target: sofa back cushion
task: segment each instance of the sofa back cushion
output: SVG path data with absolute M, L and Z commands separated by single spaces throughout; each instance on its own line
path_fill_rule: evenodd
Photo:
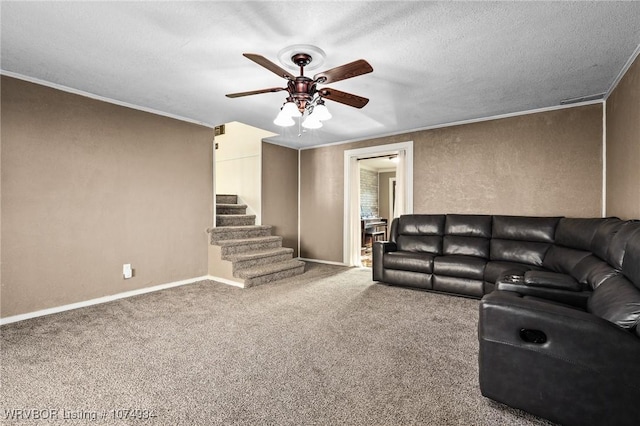
M 593 238 L 597 230 L 606 220 L 601 218 L 561 218 L 558 223 L 555 233 L 555 244 L 570 248 L 586 251 L 590 251 Z
M 612 266 L 617 269 L 621 270 L 627 244 L 628 241 L 637 230 L 640 230 L 640 221 L 628 221 L 623 224 L 615 235 L 611 239 L 607 252 L 605 260 Z
M 444 255 L 463 255 L 480 257 L 485 259 L 489 259 L 489 243 L 491 236 L 492 217 L 488 215 L 464 215 L 448 214 L 446 218 L 444 231 L 443 248 Z
M 530 265 L 541 266 L 545 255 L 551 244 L 545 243 L 496 239 L 492 239 L 490 243 L 490 259 L 494 261 L 505 261 L 521 263 Z
M 585 258 L 592 254 L 588 251 L 579 250 L 556 245 L 550 247 L 545 256 L 542 265 L 543 267 L 552 271 L 568 274 L 571 274 L 575 267 Z M 580 281 L 580 278 L 573 276 L 576 280 Z
M 398 235 L 436 235 L 440 236 L 444 235 L 444 231 L 445 215 L 410 214 L 412 215 L 403 215 L 399 218 L 398 231 Z
M 607 263 L 595 255 L 591 254 L 591 255 L 584 257 L 573 269 L 570 273 L 570 275 L 583 285 L 587 285 L 592 289 L 596 288 L 608 279 L 612 277 L 620 274 L 620 272 Z
M 537 266 L 541 266 L 546 253 L 554 240 L 555 228 L 560 218 L 554 217 L 497 216 L 493 216 L 492 227 L 492 239 L 490 245 L 490 260 L 524 263 Z
M 462 237 L 449 235 L 445 235 L 443 241 L 443 251 L 444 255 L 463 255 L 472 256 L 489 259 L 490 240 L 485 238 L 467 237 Z
M 622 275 L 618 275 L 607 280 L 593 291 L 588 301 L 588 311 L 593 314 L 612 322 L 621 327 L 631 330 L 635 330 L 640 337 L 640 332 L 637 327 L 640 320 L 640 290 Z
M 515 216 L 493 216 L 492 233 L 492 238 L 511 240 L 529 241 L 533 242 L 554 243 L 555 229 L 560 218 L 558 217 L 537 217 Z
M 592 240 L 590 251 L 601 259 L 606 261 L 607 257 L 607 252 L 613 238 L 625 223 L 626 222 L 616 218 L 607 218 L 598 228 Z
M 398 251 L 422 252 L 434 254 L 442 254 L 442 238 L 444 231 L 445 215 L 403 215 L 398 219 L 396 242 Z
M 492 221 L 492 217 L 488 215 L 466 215 L 448 214 L 446 217 L 444 233 L 446 235 L 450 235 L 470 237 L 491 238 Z
M 637 229 L 630 237 L 627 242 L 622 267 L 622 273 L 640 290 L 640 229 Z

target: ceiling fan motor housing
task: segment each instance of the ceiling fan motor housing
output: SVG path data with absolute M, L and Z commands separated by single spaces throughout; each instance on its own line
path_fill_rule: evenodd
M 292 62 L 296 64 L 298 66 L 302 68 L 306 66 L 312 62 L 312 58 L 311 55 L 304 53 L 295 53 L 291 58 Z
M 289 81 L 287 90 L 298 106 L 299 112 L 303 112 L 309 102 L 311 102 L 316 92 L 316 84 L 311 78 L 300 76 L 292 80 Z

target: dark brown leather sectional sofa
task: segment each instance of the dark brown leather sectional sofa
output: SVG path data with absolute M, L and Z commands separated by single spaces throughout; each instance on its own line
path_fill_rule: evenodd
M 482 394 L 492 399 L 565 425 L 640 425 L 640 221 L 626 221 L 615 218 L 577 218 L 471 215 L 406 215 L 392 221 L 389 241 L 375 243 L 373 253 L 373 280 L 388 284 L 481 298 L 478 334 L 480 345 L 479 359 L 480 387 Z

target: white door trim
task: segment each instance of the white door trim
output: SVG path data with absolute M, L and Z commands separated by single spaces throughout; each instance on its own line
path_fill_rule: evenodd
M 352 158 L 364 158 L 372 156 L 379 156 L 396 154 L 401 150 L 406 150 L 405 180 L 406 184 L 405 186 L 406 214 L 413 214 L 413 141 L 375 146 L 344 151 L 344 202 L 343 225 L 343 262 L 347 265 L 351 266 L 349 251 L 351 246 L 351 239 L 354 231 L 350 227 L 349 207 L 351 202 L 351 197 L 349 181 L 351 174 L 350 166 Z
M 388 199 L 389 203 L 389 212 L 388 225 L 389 227 L 394 217 L 394 206 L 393 188 L 395 181 L 396 183 L 396 178 L 394 177 L 389 179 Z

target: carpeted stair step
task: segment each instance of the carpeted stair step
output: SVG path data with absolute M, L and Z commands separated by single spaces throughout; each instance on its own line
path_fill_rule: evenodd
M 252 268 L 258 266 L 272 264 L 286 261 L 293 259 L 293 249 L 281 247 L 279 248 L 248 252 L 229 255 L 224 257 L 224 260 L 232 261 L 234 273 L 244 269 Z
M 247 205 L 243 204 L 226 204 L 216 203 L 216 215 L 246 215 Z
M 254 215 L 216 215 L 216 226 L 239 226 L 254 225 L 256 216 Z
M 272 226 L 266 225 L 252 225 L 248 226 L 227 226 L 211 228 L 207 231 L 211 234 L 211 244 L 215 244 L 217 241 L 239 239 L 243 239 L 259 237 L 271 236 Z
M 223 194 L 216 194 L 216 204 L 237 204 L 237 195 Z
M 220 246 L 223 259 L 230 255 L 237 254 L 249 251 L 257 251 L 278 248 L 282 247 L 282 236 L 268 236 L 266 237 L 261 237 L 241 239 L 216 241 L 215 245 Z
M 235 275 L 236 277 L 244 279 L 244 287 L 246 288 L 255 286 L 299 275 L 304 273 L 305 263 L 297 260 L 289 260 L 287 261 L 258 266 L 238 271 Z

